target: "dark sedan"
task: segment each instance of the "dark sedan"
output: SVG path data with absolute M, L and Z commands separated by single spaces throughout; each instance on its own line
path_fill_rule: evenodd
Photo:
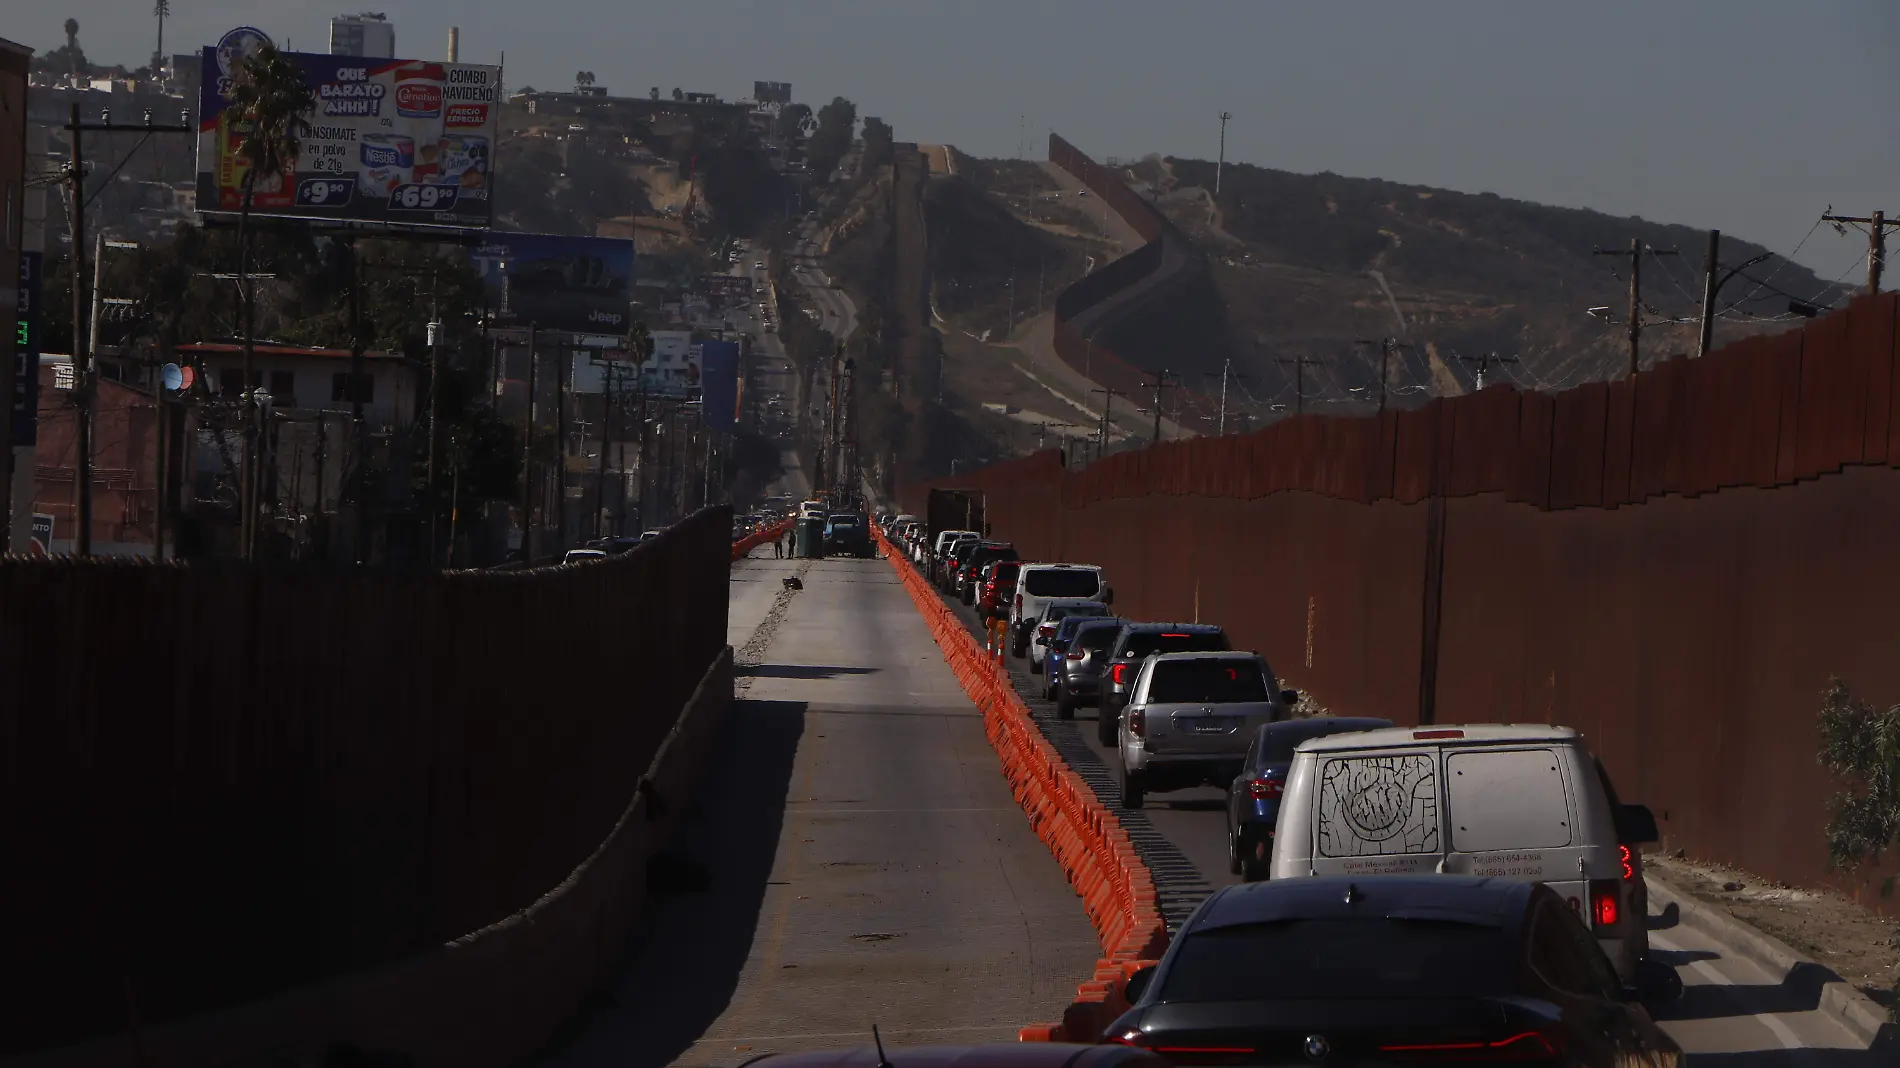
M 1083 1045 L 1042 1042 L 1017 1042 L 974 1045 L 910 1047 L 866 1045 L 844 1049 L 759 1055 L 739 1063 L 739 1068 L 758 1066 L 765 1068 L 1167 1068 L 1167 1061 L 1152 1053 L 1118 1044 Z
M 1057 705 L 1058 719 L 1072 719 L 1076 708 L 1096 704 L 1098 699 L 1101 673 L 1109 650 L 1124 624 L 1129 621 L 1117 617 L 1089 618 L 1078 624 L 1068 641 L 1055 669 L 1052 684 Z
M 1325 1064 L 1343 1066 L 1510 1062 L 1568 1068 L 1675 1068 L 1682 1051 L 1653 1021 L 1642 1003 L 1661 1004 L 1681 993 L 1673 970 L 1659 964 L 1645 970 L 1642 989 L 1624 988 L 1590 932 L 1556 892 L 1539 883 L 1436 875 L 1308 878 L 1227 887 L 1209 897 L 1186 922 L 1160 962 L 1131 976 L 1128 991 L 1132 1006 L 1105 1034 L 1105 1040 L 1157 1052 L 1175 1065 Z
M 1386 719 L 1324 716 L 1265 724 L 1257 729 L 1240 772 L 1228 789 L 1228 842 L 1231 873 L 1241 875 L 1249 882 L 1265 879 L 1267 875 L 1282 792 L 1295 749 L 1306 740 L 1343 733 L 1391 727 L 1395 724 Z

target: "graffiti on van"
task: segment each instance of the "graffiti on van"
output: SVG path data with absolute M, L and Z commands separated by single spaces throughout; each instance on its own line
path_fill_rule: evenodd
M 1436 853 L 1440 851 L 1439 801 L 1436 757 L 1425 752 L 1384 756 L 1353 756 L 1327 760 L 1321 770 L 1318 803 L 1318 836 L 1321 855 L 1332 857 Z

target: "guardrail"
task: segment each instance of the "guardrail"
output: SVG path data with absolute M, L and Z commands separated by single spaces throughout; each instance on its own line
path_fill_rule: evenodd
M 1130 1006 L 1125 995 L 1125 981 L 1135 970 L 1161 957 L 1169 940 L 1152 877 L 1120 822 L 1042 735 L 999 661 L 989 656 L 936 595 L 899 547 L 874 528 L 873 534 L 919 610 L 963 689 L 984 716 L 986 735 L 998 755 L 1013 795 L 1083 901 L 1104 953 L 1090 978 L 1081 983 L 1060 1024 L 1030 1024 L 1018 1032 L 1021 1041 L 1092 1041 Z
M 792 526 L 792 521 L 786 520 L 765 529 L 746 536 L 732 544 L 732 560 L 736 561 L 745 557 L 755 548 L 783 536 Z

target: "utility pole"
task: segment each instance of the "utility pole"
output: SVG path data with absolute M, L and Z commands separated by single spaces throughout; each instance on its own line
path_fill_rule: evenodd
M 1704 264 L 1705 283 L 1700 314 L 1699 336 L 1697 352 L 1697 358 L 1706 356 L 1711 347 L 1714 316 L 1714 303 L 1718 286 L 1716 275 L 1719 260 L 1720 238 L 1720 229 L 1711 229 L 1708 235 Z
M 1161 442 L 1162 394 L 1164 389 L 1171 388 L 1176 384 L 1167 380 L 1174 375 L 1166 368 L 1148 371 L 1156 377 L 1153 382 L 1144 384 L 1144 388 L 1153 388 L 1153 431 L 1152 442 L 1157 443 Z
M 1852 217 L 1824 214 L 1821 219 L 1837 224 L 1850 224 L 1867 225 L 1869 234 L 1868 277 L 1866 292 L 1871 295 L 1879 292 L 1884 267 L 1885 251 L 1885 232 L 1888 227 L 1900 227 L 1900 218 L 1888 219 L 1883 211 L 1875 211 L 1868 217 Z
M 526 565 L 532 562 L 533 503 L 534 495 L 533 475 L 535 423 L 536 410 L 535 399 L 538 371 L 537 325 L 531 322 L 528 329 L 527 359 L 528 369 L 522 474 L 521 545 L 522 562 Z
M 1456 357 L 1460 361 L 1477 364 L 1476 378 L 1476 389 L 1480 391 L 1484 388 L 1484 376 L 1493 364 L 1518 363 L 1518 357 L 1503 357 L 1493 351 L 1476 356 L 1470 356 L 1460 355 Z
M 1295 371 L 1295 384 L 1296 394 L 1295 415 L 1303 414 L 1304 394 L 1304 370 L 1306 366 L 1321 363 L 1317 357 L 1300 356 L 1293 358 L 1280 358 L 1278 363 L 1294 365 Z
M 369 539 L 368 462 L 368 438 L 364 409 L 365 396 L 368 386 L 360 303 L 361 269 L 358 250 L 354 239 L 345 239 L 349 262 L 349 305 L 351 348 L 350 396 L 352 421 L 352 450 L 354 454 L 355 540 L 355 562 L 360 566 L 366 564 L 370 557 Z M 254 302 L 247 299 L 247 307 Z
M 1224 111 L 1220 114 L 1220 130 L 1219 153 L 1217 163 L 1216 180 L 1214 190 L 1214 195 L 1217 201 L 1220 194 L 1222 178 L 1224 167 L 1224 144 L 1225 128 L 1228 122 L 1232 117 L 1231 113 Z
M 1094 389 L 1091 392 L 1104 394 L 1104 409 L 1102 414 L 1097 459 L 1106 453 L 1111 420 L 1112 399 L 1117 396 L 1125 396 L 1125 394 L 1111 388 Z
M 1387 337 L 1376 341 L 1371 339 L 1356 339 L 1356 344 L 1367 345 L 1378 344 L 1381 349 L 1381 357 L 1379 379 L 1380 386 L 1377 412 L 1383 413 L 1387 404 L 1389 385 L 1389 367 L 1392 354 L 1401 349 L 1409 349 L 1413 347 L 1410 343 L 1402 342 L 1395 338 Z
M 429 546 L 432 555 L 438 538 L 439 497 L 436 487 L 436 466 L 438 435 L 438 399 L 441 391 L 440 334 L 442 325 L 439 320 L 435 267 L 430 268 L 431 309 L 426 331 L 431 367 L 425 480 L 429 511 Z
M 77 402 L 75 494 L 75 554 L 83 556 L 91 555 L 93 448 L 96 381 L 92 358 L 92 339 L 88 334 L 88 298 L 85 281 L 85 169 L 82 152 L 83 131 L 109 132 L 122 131 L 184 133 L 197 133 L 186 111 L 178 125 L 152 124 L 150 110 L 145 111 L 143 124 L 118 124 L 111 122 L 109 110 L 103 111 L 100 123 L 82 123 L 79 104 L 74 102 L 69 110 L 70 160 L 65 177 L 71 191 L 69 218 L 72 253 L 73 393 Z M 11 487 L 0 487 L 0 492 L 9 492 Z
M 1629 363 L 1628 374 L 1633 377 L 1640 369 L 1640 336 L 1643 325 L 1641 318 L 1641 258 L 1645 251 L 1658 256 L 1680 254 L 1676 249 L 1658 249 L 1644 244 L 1640 237 L 1631 237 L 1628 250 L 1594 250 L 1597 255 L 1627 256 L 1630 261 L 1628 285 L 1628 310 L 1627 333 L 1629 352 Z
M 603 427 L 599 445 L 600 455 L 596 473 L 596 488 L 594 514 L 594 537 L 598 539 L 606 536 L 604 513 L 604 492 L 607 457 L 612 442 L 616 411 L 615 375 L 617 363 L 607 362 L 605 368 L 605 378 L 603 384 Z
M 560 349 L 561 356 L 556 369 L 556 461 L 557 471 L 554 504 L 556 524 L 556 538 L 555 551 L 559 553 L 567 550 L 566 503 L 567 474 L 566 463 L 569 448 L 567 424 L 567 409 L 571 394 L 571 367 L 577 350 L 563 344 Z

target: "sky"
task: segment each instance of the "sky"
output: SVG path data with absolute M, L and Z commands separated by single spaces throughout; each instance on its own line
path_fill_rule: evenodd
M 1044 158 L 1052 129 L 1097 158 L 1161 153 L 1209 160 L 1218 153 L 1219 113 L 1228 110 L 1227 159 L 1298 172 L 1329 171 L 1584 208 L 1728 232 L 1789 254 L 1827 279 L 1863 277 L 1866 238 L 1814 226 L 1821 212 L 1900 214 L 1900 9 L 1895 0 L 1431 0 L 1064 0 L 796 0 L 677 0 L 673 4 L 591 0 L 383 0 L 401 56 L 442 57 L 449 26 L 460 26 L 463 62 L 506 62 L 506 84 L 565 89 L 585 69 L 617 96 L 676 88 L 748 96 L 754 79 L 792 82 L 794 98 L 816 105 L 841 94 L 894 126 L 900 140 L 951 144 L 972 155 Z M 66 0 L 43 7 L 20 0 L 0 20 L 0 35 L 43 50 L 62 44 L 64 18 L 78 18 L 81 45 L 95 61 L 141 64 L 156 44 L 152 0 Z M 326 51 L 328 17 L 362 8 L 283 0 L 172 0 L 165 50 L 186 52 L 239 25 L 255 25 L 295 50 Z

